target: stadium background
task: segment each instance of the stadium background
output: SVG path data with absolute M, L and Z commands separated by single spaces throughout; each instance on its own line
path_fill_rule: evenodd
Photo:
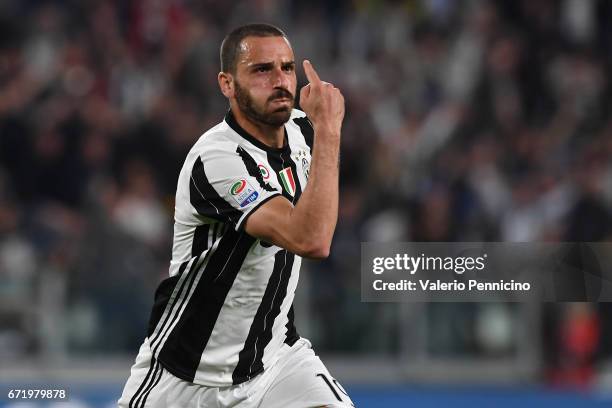
M 311 59 L 322 77 L 342 88 L 347 104 L 342 150 L 340 219 L 329 260 L 304 265 L 296 306 L 298 330 L 311 339 L 331 370 L 346 386 L 359 407 L 517 406 L 596 407 L 612 405 L 612 306 L 608 304 L 565 303 L 555 304 L 401 304 L 360 302 L 359 247 L 360 241 L 604 241 L 611 238 L 612 172 L 612 138 L 610 66 L 612 53 L 612 3 L 604 0 L 569 0 L 465 1 L 443 0 L 246 1 L 132 0 L 65 1 L 1 0 L 0 5 L 0 383 L 0 406 L 42 407 L 61 405 L 6 400 L 11 388 L 67 388 L 73 407 L 107 407 L 117 398 L 144 333 L 155 286 L 168 272 L 175 182 L 186 152 L 202 132 L 221 119 L 228 106 L 217 87 L 218 46 L 229 29 L 246 22 L 263 21 L 280 25 L 290 37 L 298 60 Z

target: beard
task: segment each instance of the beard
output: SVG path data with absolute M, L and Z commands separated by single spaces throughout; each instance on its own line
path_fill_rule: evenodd
M 246 89 L 241 87 L 239 83 L 235 80 L 235 95 L 238 107 L 251 121 L 262 124 L 275 127 L 279 127 L 285 124 L 290 118 L 295 102 L 293 95 L 289 91 L 282 89 L 277 89 L 268 99 L 263 107 L 259 107 Z M 291 103 L 289 107 L 285 107 L 271 111 L 267 111 L 264 106 L 276 98 L 291 98 Z

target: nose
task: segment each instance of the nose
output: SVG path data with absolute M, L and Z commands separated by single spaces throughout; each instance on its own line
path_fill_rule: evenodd
M 272 80 L 272 84 L 274 88 L 278 88 L 289 89 L 289 76 L 287 72 L 283 71 L 281 67 L 275 67 L 272 72 L 273 77 Z

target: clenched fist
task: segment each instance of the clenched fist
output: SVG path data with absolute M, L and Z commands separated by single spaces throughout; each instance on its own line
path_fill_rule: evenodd
M 324 129 L 324 133 L 339 137 L 344 116 L 345 111 L 344 98 L 339 89 L 327 82 L 321 81 L 310 61 L 304 59 L 303 66 L 304 70 L 309 83 L 300 90 L 300 104 L 302 109 L 313 124 L 315 131 Z

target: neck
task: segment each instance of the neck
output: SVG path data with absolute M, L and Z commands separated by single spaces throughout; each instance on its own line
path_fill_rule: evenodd
M 238 109 L 232 106 L 231 109 L 237 123 L 245 130 L 254 137 L 266 145 L 275 148 L 282 148 L 284 145 L 284 125 L 278 127 L 264 124 L 260 122 L 255 122 Z

